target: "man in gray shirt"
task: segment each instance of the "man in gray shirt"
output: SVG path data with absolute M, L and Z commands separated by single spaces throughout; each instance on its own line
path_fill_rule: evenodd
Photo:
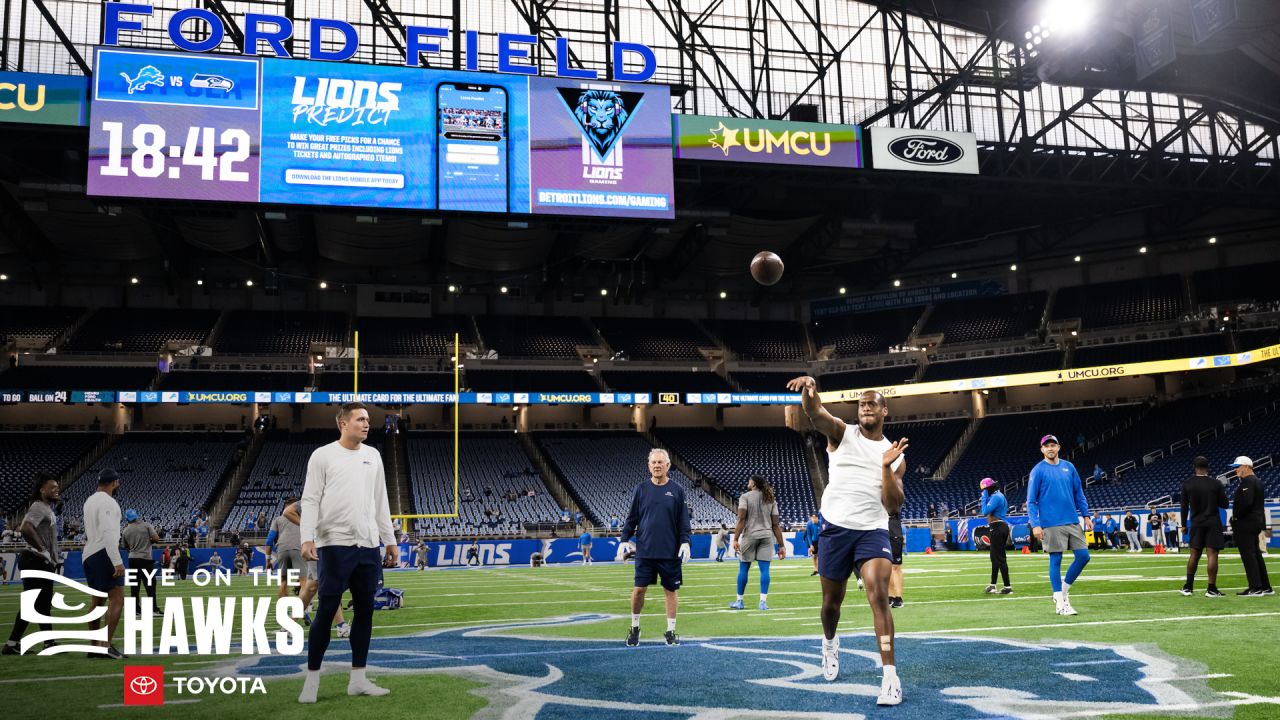
M 132 591 L 137 617 L 142 617 L 141 609 L 138 603 L 141 587 L 145 586 L 146 592 L 154 605 L 156 597 L 155 578 L 156 565 L 152 553 L 152 544 L 160 542 L 160 537 L 150 524 L 141 520 L 138 511 L 134 509 L 127 509 L 125 513 L 126 526 L 121 534 L 124 544 L 128 551 L 129 567 L 136 571 Z
M 277 558 L 274 568 L 281 573 L 281 578 L 278 596 L 283 599 L 290 593 L 288 577 L 289 570 L 297 570 L 300 583 L 307 575 L 307 569 L 301 553 L 301 529 L 299 524 L 292 521 L 287 515 L 283 514 L 273 520 L 267 539 L 267 544 L 273 547 Z M 288 508 L 299 500 L 295 496 L 285 500 L 285 507 Z
M 37 570 L 56 573 L 59 556 L 56 519 L 52 507 L 60 498 L 59 481 L 51 475 L 40 471 L 33 478 L 32 502 L 17 530 L 28 544 L 18 558 L 19 570 Z M 52 616 L 53 581 L 45 578 L 23 578 L 23 590 L 39 590 L 34 606 L 37 612 L 46 617 Z M 29 625 L 18 611 L 10 637 L 0 653 L 7 655 L 21 654 L 20 643 Z M 52 624 L 42 623 L 40 629 L 47 632 L 52 630 Z M 44 647 L 48 648 L 57 644 L 52 640 L 45 640 Z

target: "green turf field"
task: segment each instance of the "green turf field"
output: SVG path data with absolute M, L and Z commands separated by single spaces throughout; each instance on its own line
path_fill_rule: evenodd
M 861 595 L 851 588 L 842 622 L 844 658 L 839 682 L 825 685 L 818 672 L 818 585 L 805 558 L 775 563 L 768 612 L 728 610 L 738 565 L 697 562 L 685 566 L 677 649 L 662 645 L 661 594 L 651 592 L 641 648 L 624 648 L 632 567 L 615 565 L 392 572 L 385 584 L 406 589 L 408 608 L 376 613 L 370 676 L 393 692 L 385 698 L 349 698 L 345 695 L 344 640 L 332 641 L 333 675 L 326 675 L 315 711 L 296 705 L 302 658 L 216 658 L 193 656 L 130 659 L 127 664 L 163 664 L 168 675 L 265 675 L 267 695 L 178 697 L 170 683 L 164 708 L 111 708 L 112 714 L 183 718 L 298 717 L 441 718 L 497 717 L 582 718 L 914 717 L 941 718 L 1020 717 L 1232 717 L 1260 720 L 1280 717 L 1280 597 L 1235 598 L 1244 581 L 1237 555 L 1224 554 L 1218 582 L 1228 598 L 1204 598 L 1204 560 L 1195 597 L 1179 596 L 1186 556 L 1097 552 L 1071 596 L 1079 617 L 1054 615 L 1044 555 L 1010 555 L 1015 595 L 1004 597 L 982 595 L 989 566 L 985 554 L 910 555 L 906 563 L 906 607 L 895 611 L 905 702 L 897 708 L 877 709 L 873 703 L 879 675 L 871 658 L 870 614 Z M 90 717 L 122 702 L 121 665 L 102 659 L 0 656 L 0 706 L 39 708 L 58 718 Z M 240 577 L 228 588 L 196 588 L 188 581 L 167 594 L 269 594 Z M 0 589 L 0 614 L 10 618 L 18 607 L 18 588 Z M 530 627 L 472 632 L 472 628 L 523 623 Z M 756 607 L 755 573 L 746 594 L 747 608 Z M 1280 574 L 1280 560 L 1273 552 L 1269 571 Z

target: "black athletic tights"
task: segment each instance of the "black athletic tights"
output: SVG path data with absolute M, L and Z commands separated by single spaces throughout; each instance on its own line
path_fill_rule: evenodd
M 319 670 L 330 641 L 331 627 L 341 601 L 341 594 L 337 595 L 320 595 L 317 613 L 310 628 L 308 648 L 308 670 Z M 372 630 L 373 604 L 373 594 L 359 594 L 352 592 L 352 616 L 350 642 L 352 653 L 351 667 L 362 668 L 366 666 Z
M 35 589 L 40 591 L 35 601 L 35 610 L 45 616 L 51 616 L 52 599 L 54 592 L 54 584 L 51 579 L 22 579 L 23 591 Z M 35 570 L 52 571 L 54 567 L 25 552 L 19 555 L 18 565 L 20 570 Z M 23 619 L 19 610 L 9 640 L 18 644 L 28 629 L 29 623 Z M 42 623 L 39 626 L 41 630 L 48 631 L 52 629 L 52 624 Z
M 990 537 L 991 585 L 995 585 L 998 573 L 1002 578 L 1004 586 L 1009 588 L 1010 582 L 1006 552 L 1006 548 L 1010 535 L 1010 529 L 1008 524 L 1002 521 L 997 521 L 990 524 Z

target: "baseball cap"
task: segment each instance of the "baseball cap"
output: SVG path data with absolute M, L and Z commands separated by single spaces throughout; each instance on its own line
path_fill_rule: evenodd
M 114 469 L 108 468 L 104 468 L 99 472 L 97 480 L 98 484 L 108 484 L 119 479 L 119 475 Z
M 986 489 L 995 485 L 996 483 L 992 478 L 988 477 L 983 479 L 980 484 L 980 489 Z
M 1042 437 L 1040 441 L 1040 446 L 1044 447 L 1043 446 L 1050 442 L 1052 442 L 1056 444 L 1060 444 L 1056 436 L 1049 434 Z
M 1238 456 L 1229 467 L 1234 468 L 1244 466 L 1253 467 L 1254 463 L 1248 456 Z
M 133 522 L 139 519 L 139 514 L 137 510 L 130 508 L 125 511 L 124 515 L 126 522 Z

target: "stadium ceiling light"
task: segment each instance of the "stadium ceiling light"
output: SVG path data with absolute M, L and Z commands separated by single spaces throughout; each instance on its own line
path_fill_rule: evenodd
M 1141 254 L 1145 254 L 1148 252 L 1148 248 L 1145 246 L 1143 246 L 1139 248 L 1139 253 Z
M 198 286 L 203 286 L 205 280 L 201 279 L 197 279 L 196 284 Z
M 1017 264 L 1011 264 L 1010 268 L 1010 271 L 1014 271 L 1016 272 L 1018 268 Z
M 254 285 L 254 281 L 250 279 L 246 281 L 246 287 L 253 287 Z
M 1033 36 L 1033 31 L 1026 31 L 1024 38 L 1030 40 Z M 1038 26 L 1036 26 L 1037 28 L 1036 32 L 1038 32 Z
M 452 284 L 450 284 L 447 289 L 448 289 L 448 292 L 452 293 L 456 293 L 457 291 L 457 286 Z
M 893 286 L 896 288 L 901 286 L 901 281 L 897 279 L 896 278 L 893 282 Z
M 1092 21 L 1097 11 L 1098 4 L 1096 0 L 1047 0 L 1043 7 L 1043 13 L 1040 26 L 1046 30 L 1070 33 L 1078 32 L 1086 28 Z
M 1074 262 L 1081 262 L 1082 258 L 1080 255 L 1076 255 L 1073 259 Z
M 727 292 L 723 291 L 722 290 L 719 294 L 720 299 L 726 299 L 727 297 Z
M 840 287 L 839 289 L 839 293 L 840 295 L 844 295 L 847 293 L 847 289 L 844 287 Z
M 504 294 L 508 294 L 509 288 L 505 285 L 500 287 L 500 293 Z
M 1208 239 L 1208 243 L 1212 245 L 1217 243 L 1217 238 L 1215 237 L 1211 237 Z
M 135 277 L 131 277 L 130 282 L 135 285 L 139 283 L 139 278 Z
M 952 272 L 950 276 L 952 280 L 953 279 L 957 279 L 958 277 L 958 273 L 956 272 Z
M 328 286 L 326 281 L 321 281 L 319 284 L 319 288 L 323 290 L 323 289 L 327 289 Z
M 1071 336 L 1075 337 L 1078 336 L 1078 331 L 1074 330 L 1071 331 Z
M 7 274 L 0 273 L 0 281 L 7 281 L 9 278 Z
M 608 294 L 608 290 L 604 288 L 603 287 L 600 291 L 600 295 L 603 296 L 607 296 Z

